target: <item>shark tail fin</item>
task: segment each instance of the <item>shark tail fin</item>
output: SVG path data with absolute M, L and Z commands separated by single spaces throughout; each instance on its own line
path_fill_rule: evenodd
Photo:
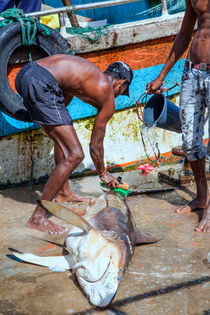
M 86 233 L 92 229 L 92 226 L 83 218 L 74 212 L 72 210 L 57 203 L 44 200 L 40 200 L 42 201 L 37 201 L 39 204 L 52 214 L 57 217 L 81 229 L 82 231 Z
M 65 256 L 54 256 L 42 257 L 29 253 L 23 253 L 15 249 L 11 248 L 9 248 L 10 252 L 17 258 L 25 262 L 34 264 L 47 267 L 51 270 L 54 271 L 65 271 L 73 268 L 74 264 L 75 264 L 70 254 Z

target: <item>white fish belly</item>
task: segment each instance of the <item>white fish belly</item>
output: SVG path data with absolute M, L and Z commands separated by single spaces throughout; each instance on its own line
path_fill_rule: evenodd
M 99 232 L 92 229 L 87 234 L 83 234 L 78 228 L 73 228 L 68 236 L 66 240 L 66 246 L 75 262 L 75 265 L 73 271 L 83 291 L 88 298 L 91 304 L 101 307 L 108 305 L 114 297 L 118 288 L 121 278 L 121 270 L 119 267 L 121 260 L 121 252 L 119 247 L 115 245 L 115 243 L 106 238 Z

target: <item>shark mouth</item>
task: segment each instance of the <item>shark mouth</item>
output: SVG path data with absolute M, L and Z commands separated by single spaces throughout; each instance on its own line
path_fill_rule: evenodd
M 107 272 L 111 264 L 112 260 L 113 259 L 110 259 L 105 268 L 103 273 L 101 275 L 97 274 L 97 272 L 94 274 L 93 270 L 97 270 L 97 267 L 97 266 L 90 268 L 91 267 L 83 263 L 77 264 L 74 267 L 73 271 L 73 275 L 77 277 L 77 278 L 80 277 L 85 281 L 91 283 L 95 283 L 101 281 Z
M 83 280 L 90 283 L 95 283 L 99 281 L 104 277 L 108 270 L 110 266 L 111 262 L 111 260 L 110 260 L 103 274 L 96 280 L 91 280 L 86 277 L 83 277 Z M 83 266 L 79 266 L 81 267 L 74 268 L 73 273 L 75 275 L 77 273 L 78 269 L 82 268 L 85 269 L 85 267 Z
M 76 277 L 82 289 L 82 290 L 87 297 L 90 303 L 95 306 L 100 307 L 104 307 L 110 304 L 113 299 L 114 298 L 118 288 L 119 282 L 119 277 L 116 269 L 113 265 L 111 260 L 110 260 L 106 267 L 106 268 L 102 275 L 96 279 L 91 280 L 90 277 L 86 277 L 85 274 L 83 275 L 80 273 L 83 268 L 85 269 L 85 267 L 81 266 L 76 270 Z

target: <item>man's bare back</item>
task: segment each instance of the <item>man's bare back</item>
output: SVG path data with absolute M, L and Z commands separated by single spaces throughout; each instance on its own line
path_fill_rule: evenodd
M 80 57 L 69 55 L 54 55 L 38 60 L 37 62 L 38 64 L 48 70 L 54 76 L 63 92 L 64 96 L 71 100 L 74 96 L 94 106 L 99 109 L 100 109 L 104 101 L 104 97 L 111 92 L 112 87 L 108 79 L 103 72 L 92 63 L 85 59 Z M 114 93 L 112 89 L 113 101 L 114 103 Z

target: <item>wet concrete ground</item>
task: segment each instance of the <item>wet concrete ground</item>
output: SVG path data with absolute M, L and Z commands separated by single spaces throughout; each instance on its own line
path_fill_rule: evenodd
M 18 262 L 12 259 L 7 247 L 12 247 L 22 251 L 44 256 L 60 255 L 63 249 L 57 245 L 64 243 L 65 236 L 58 236 L 50 235 L 26 228 L 26 222 L 34 209 L 36 201 L 43 189 L 43 185 L 33 186 L 33 191 L 29 191 L 27 187 L 4 190 L 0 191 L 0 203 L 1 223 L 0 236 L 1 240 L 0 249 L 0 314 L 96 314 L 163 315 L 161 314 L 179 315 L 205 315 L 210 314 L 210 265 L 207 261 L 207 256 L 210 251 L 210 235 L 193 231 L 201 215 L 199 211 L 181 215 L 174 212 L 176 206 L 187 203 L 195 194 L 195 185 L 190 185 L 183 190 L 176 190 L 169 192 L 132 196 L 128 197 L 128 204 L 133 215 L 137 226 L 143 233 L 149 233 L 158 238 L 163 238 L 159 243 L 137 247 L 135 253 L 114 300 L 109 309 L 100 311 L 91 306 L 72 280 L 70 272 L 60 273 L 54 273 L 43 267 Z M 131 189 L 156 188 L 162 187 L 157 181 L 157 170 L 146 176 L 139 175 L 139 170 L 127 173 L 121 174 L 123 180 L 129 183 Z M 72 188 L 75 192 L 96 197 L 100 195 L 101 191 L 98 177 L 91 176 L 70 181 Z M 52 216 L 53 221 L 64 225 L 70 228 L 70 225 L 64 223 Z M 82 210 L 87 205 L 83 204 L 73 205 Z

